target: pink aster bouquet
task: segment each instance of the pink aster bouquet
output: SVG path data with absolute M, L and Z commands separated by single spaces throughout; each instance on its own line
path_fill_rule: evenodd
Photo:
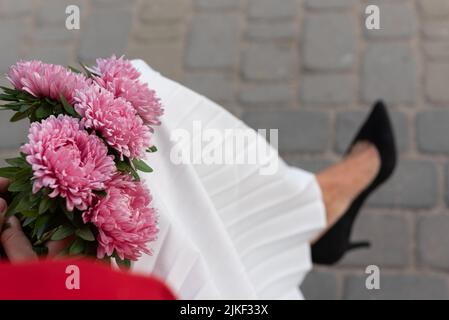
M 0 168 L 0 176 L 11 179 L 9 190 L 12 196 L 6 216 L 18 216 L 36 252 L 46 254 L 46 241 L 53 240 L 72 239 L 63 253 L 70 255 L 86 255 L 108 260 L 114 258 L 120 265 L 129 265 L 130 261 L 138 259 L 142 253 L 151 254 L 148 244 L 155 239 L 158 231 L 156 211 L 151 205 L 152 197 L 139 177 L 139 171 L 149 172 L 153 171 L 144 161 L 146 153 L 157 151 L 151 140 L 153 127 L 160 124 L 159 119 L 163 112 L 161 104 L 154 91 L 139 80 L 140 74 L 127 59 L 113 57 L 106 59 L 97 59 L 95 67 L 82 66 L 83 71 L 35 61 L 21 61 L 11 67 L 7 76 L 14 88 L 1 87 L 0 99 L 5 102 L 0 108 L 14 111 L 12 123 L 28 117 L 31 123 L 27 143 L 22 146 L 20 157 L 6 160 L 10 167 Z

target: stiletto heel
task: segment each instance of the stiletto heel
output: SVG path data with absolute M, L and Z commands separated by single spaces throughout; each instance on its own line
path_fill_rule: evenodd
M 324 234 L 316 243 L 312 245 L 312 261 L 317 264 L 324 264 L 329 265 L 337 263 L 349 250 L 357 249 L 369 246 L 366 242 L 356 243 L 350 243 L 350 238 L 353 224 L 362 206 L 369 195 L 391 176 L 396 166 L 397 158 L 397 153 L 394 135 L 390 119 L 386 108 L 383 102 L 380 101 L 375 104 L 371 113 L 348 149 L 348 153 L 354 145 L 360 141 L 366 141 L 372 143 L 377 149 L 379 153 L 381 161 L 381 166 L 377 175 L 373 182 L 355 199 L 349 208 L 339 221 Z
M 350 243 L 348 246 L 347 251 L 348 251 L 361 248 L 367 248 L 371 247 L 371 243 L 368 241 L 364 241 L 362 242 L 358 242 Z

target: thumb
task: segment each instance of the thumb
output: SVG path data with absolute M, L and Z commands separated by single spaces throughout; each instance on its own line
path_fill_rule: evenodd
M 20 222 L 16 217 L 11 217 L 7 219 L 4 218 L 4 214 L 6 210 L 6 202 L 2 199 L 0 199 L 0 225 L 3 221 L 3 224 L 1 229 L 0 242 L 7 256 L 11 262 L 19 262 L 29 260 L 37 260 L 38 258 L 37 254 L 33 251 L 31 243 L 23 232 L 21 227 Z

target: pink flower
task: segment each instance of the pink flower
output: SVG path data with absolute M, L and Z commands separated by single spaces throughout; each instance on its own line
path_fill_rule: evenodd
M 160 125 L 160 120 L 158 119 L 162 116 L 163 112 L 162 106 L 160 100 L 154 91 L 149 89 L 147 85 L 127 78 L 115 78 L 110 81 L 106 81 L 102 79 L 96 78 L 95 81 L 102 87 L 113 93 L 115 97 L 120 97 L 130 102 L 137 112 L 140 117 L 144 120 L 145 124 L 152 126 Z
M 160 100 L 156 95 L 155 91 L 151 90 L 148 85 L 139 82 L 140 72 L 134 68 L 130 62 L 122 57 L 118 59 L 114 56 L 107 59 L 97 59 L 97 66 L 93 69 L 99 76 L 94 79 L 100 86 L 113 93 L 115 97 L 121 97 L 130 102 L 137 112 L 147 125 L 160 125 L 159 119 L 163 113 L 163 109 Z
M 122 57 L 118 58 L 114 55 L 110 56 L 112 57 L 106 59 L 100 58 L 96 60 L 97 66 L 93 67 L 93 71 L 97 74 L 101 75 L 101 78 L 107 81 L 111 81 L 116 78 L 120 78 L 122 77 L 127 78 L 131 80 L 136 80 L 140 77 L 140 73 L 137 69 L 133 67 L 130 61 L 125 59 Z
M 132 181 L 131 177 L 124 175 L 117 175 L 108 183 L 107 190 L 107 194 L 104 198 L 100 198 L 94 206 L 83 214 L 83 219 L 85 223 L 90 222 L 96 226 L 99 232 L 97 239 L 98 243 L 97 256 L 101 260 L 105 255 L 110 256 L 115 252 L 122 259 L 137 260 L 143 252 L 151 255 L 151 251 L 147 247 L 148 242 L 155 240 L 158 232 L 156 211 L 150 206 L 152 198 L 149 192 L 141 182 Z
M 49 188 L 53 191 L 48 195 L 52 198 L 59 196 L 66 199 L 67 210 L 72 211 L 75 207 L 82 211 L 86 210 L 92 203 L 94 191 L 104 190 L 106 182 L 110 180 L 116 171 L 115 164 L 112 157 L 107 155 L 108 151 L 107 147 L 97 136 L 88 134 L 80 125 L 79 120 L 66 116 L 61 115 L 57 117 L 51 116 L 40 123 L 36 122 L 32 123 L 29 133 L 29 142 L 21 148 L 22 152 L 27 155 L 26 160 L 32 167 L 34 177 L 33 192 L 37 193 L 41 188 Z
M 73 103 L 73 95 L 76 90 L 85 88 L 89 85 L 89 81 L 83 75 L 75 73 L 59 65 L 47 64 L 36 60 L 31 61 L 21 61 L 10 67 L 7 77 L 16 89 L 25 91 L 36 97 L 48 97 L 56 100 L 60 99 L 60 93 L 64 96 L 69 103 Z
M 130 103 L 122 98 L 114 98 L 114 95 L 108 91 L 100 88 L 92 87 L 86 90 L 77 91 L 75 95 L 75 109 L 83 118 L 82 123 L 86 128 L 96 130 L 106 141 L 109 145 L 119 152 L 122 158 L 125 156 L 132 159 L 137 158 L 144 158 L 146 150 L 151 146 L 150 138 L 151 134 L 150 130 L 137 115 L 135 110 Z

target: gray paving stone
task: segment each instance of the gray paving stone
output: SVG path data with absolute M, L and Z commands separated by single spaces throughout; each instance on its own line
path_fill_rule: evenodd
M 294 40 L 298 35 L 299 31 L 299 27 L 295 21 L 281 21 L 279 22 L 273 22 L 269 23 L 263 22 L 252 22 L 247 26 L 246 35 L 247 38 L 254 41 L 270 41 L 274 40 L 285 41 Z
M 294 86 L 283 84 L 259 84 L 255 85 L 251 85 L 240 88 L 239 101 L 244 105 L 280 107 L 293 104 L 296 98 L 296 91 Z
M 431 215 L 433 216 L 422 217 L 418 220 L 417 227 L 417 256 L 421 266 L 432 267 L 447 270 L 449 269 L 449 257 L 446 244 L 449 243 L 449 215 Z
M 286 160 L 289 165 L 297 167 L 310 172 L 316 173 L 332 165 L 333 161 L 328 160 L 324 159 L 312 159 L 314 160 L 306 159 L 308 160 L 294 158 L 287 156 L 283 158 Z
M 304 74 L 300 83 L 300 95 L 301 101 L 305 104 L 318 104 L 331 105 L 335 104 L 339 105 L 342 104 L 347 105 L 354 101 L 356 94 L 356 77 L 351 74 L 308 74 Z
M 249 45 L 244 51 L 242 57 L 242 64 L 241 68 L 244 79 L 249 80 L 270 80 L 274 81 L 285 80 L 290 80 L 294 78 L 297 69 L 296 66 L 296 53 L 294 49 L 291 45 L 283 44 L 266 44 L 258 43 Z
M 241 21 L 238 15 L 207 14 L 202 14 L 194 17 L 188 39 L 186 56 L 185 60 L 187 67 L 194 68 L 233 68 L 237 63 L 239 51 L 238 42 L 241 25 Z
M 131 7 L 138 1 L 136 0 L 125 0 L 127 1 L 119 0 L 91 0 L 94 7 L 106 8 L 110 9 L 111 8 L 124 8 Z
M 357 299 L 366 300 L 419 300 L 442 299 L 449 299 L 449 294 L 448 287 L 446 278 L 442 276 L 434 274 L 415 274 L 411 275 L 391 274 L 386 274 L 382 273 L 381 267 L 380 290 L 368 290 L 365 286 L 366 275 L 361 276 L 357 275 L 348 276 L 345 280 L 344 299 L 357 300 Z
M 428 41 L 424 43 L 424 52 L 426 56 L 429 60 L 449 60 L 449 41 Z
M 181 40 L 183 39 L 185 32 L 185 23 L 181 22 L 174 22 L 172 23 L 151 23 L 153 24 L 140 23 L 133 31 L 133 35 L 136 39 L 140 41 L 151 42 L 161 42 Z
M 437 174 L 435 164 L 431 161 L 403 160 L 400 159 L 399 164 L 391 180 L 379 189 L 368 201 L 369 205 L 376 207 L 389 208 L 398 208 L 421 209 L 431 208 L 435 205 L 437 198 Z
M 62 28 L 53 26 L 50 27 L 46 26 L 42 26 L 37 28 L 33 32 L 32 39 L 34 44 L 43 46 L 42 43 L 49 44 L 53 44 L 66 43 L 70 41 L 74 41 L 79 35 L 79 30 L 67 30 L 66 28 Z
M 310 9 L 333 9 L 350 8 L 354 5 L 355 1 L 353 0 L 306 0 L 305 3 L 306 3 L 306 7 Z
M 6 77 L 2 76 L 1 78 L 0 76 L 0 86 L 7 87 L 12 87 L 12 86 L 8 80 L 7 81 Z
M 427 64 L 426 73 L 426 77 L 425 88 L 427 96 L 429 100 L 435 103 L 449 103 L 449 93 L 446 85 L 449 80 L 449 62 L 433 62 Z
M 445 189 L 444 192 L 446 205 L 447 203 L 449 206 L 449 162 L 446 166 L 445 179 Z
M 382 99 L 392 103 L 404 103 L 413 104 L 415 101 L 415 96 L 418 85 L 417 81 L 416 60 L 411 48 L 407 44 L 393 43 L 381 43 L 378 42 L 368 45 L 363 60 L 361 86 L 363 100 L 370 103 L 378 99 Z
M 273 112 L 266 111 L 248 112 L 244 113 L 242 119 L 255 129 L 279 129 L 279 151 L 285 151 L 320 152 L 324 151 L 328 145 L 330 134 L 330 128 L 329 117 L 325 113 L 312 111 L 279 111 Z
M 301 285 L 301 290 L 307 300 L 336 300 L 339 298 L 338 293 L 338 281 L 335 273 L 323 271 L 311 271 L 307 276 Z
M 10 66 L 18 61 L 23 56 L 22 51 L 22 47 L 25 34 L 26 30 L 26 26 L 23 20 L 6 20 L 0 19 L 0 37 L 2 45 L 2 48 L 7 48 L 7 50 L 2 50 L 2 53 L 0 55 L 0 73 L 3 74 L 7 71 Z
M 343 266 L 360 266 L 364 267 L 373 264 L 383 267 L 406 267 L 412 262 L 412 248 L 411 244 L 413 240 L 412 226 L 406 218 L 398 215 L 369 214 L 363 213 L 356 221 L 351 239 L 355 242 L 360 241 L 371 241 L 371 247 L 352 251 L 347 254 L 340 264 Z
M 71 56 L 71 48 L 67 47 L 59 46 L 57 47 L 41 46 L 30 48 L 29 53 L 26 58 L 29 59 L 34 59 L 43 61 L 47 63 L 58 64 L 66 66 L 69 65 L 74 65 L 74 62 Z
M 26 119 L 19 122 L 14 123 L 10 123 L 9 120 L 13 114 L 7 111 L 1 111 L 0 118 L 0 149 L 5 148 L 11 149 L 12 148 L 18 148 L 19 146 L 27 141 L 27 136 L 29 128 L 29 123 Z
M 238 0 L 195 0 L 194 2 L 197 7 L 201 9 L 234 9 L 240 7 L 242 1 Z
M 248 9 L 248 15 L 250 19 L 281 19 L 283 20 L 296 17 L 297 13 L 299 10 L 298 4 L 296 0 L 282 0 L 281 2 L 277 0 L 249 0 Z
M 90 15 L 85 27 L 81 33 L 79 56 L 81 60 L 89 62 L 99 57 L 106 57 L 114 54 L 119 56 L 125 53 L 128 42 L 128 36 L 130 33 L 132 22 L 132 11 L 126 10 L 103 11 L 97 11 Z
M 355 111 L 341 112 L 337 114 L 336 135 L 336 151 L 340 153 L 345 152 L 368 115 L 369 111 L 361 111 Z M 400 112 L 394 111 L 390 113 L 394 129 L 398 149 L 402 152 L 407 150 L 409 146 L 409 132 L 408 123 L 405 115 Z
M 184 76 L 184 84 L 188 87 L 198 92 L 215 101 L 220 102 L 225 102 L 233 100 L 234 96 L 235 88 L 234 82 L 232 76 L 226 74 L 216 73 L 189 73 Z
M 5 16 L 10 17 L 21 16 L 29 14 L 33 11 L 33 1 L 27 0 L 4 0 L 0 1 L 0 16 Z
M 409 38 L 416 34 L 418 25 L 417 21 L 416 12 L 411 2 L 396 2 L 370 2 L 370 4 L 378 4 L 380 11 L 381 23 L 380 30 L 363 28 L 365 35 L 369 38 L 385 38 L 389 39 L 394 38 Z M 363 14 L 366 6 L 362 6 Z
M 0 75 L 19 58 L 39 58 L 49 62 L 66 64 L 68 60 L 87 55 L 88 60 L 101 56 L 126 52 L 128 58 L 143 58 L 154 68 L 218 102 L 236 115 L 261 128 L 280 127 L 282 154 L 289 164 L 316 173 L 338 160 L 333 149 L 340 153 L 344 151 L 367 113 L 365 109 L 348 112 L 346 107 L 357 105 L 357 93 L 367 104 L 383 97 L 392 107 L 414 105 L 419 108 L 415 123 L 399 109 L 393 109 L 392 116 L 401 152 L 407 152 L 394 178 L 369 200 L 369 209 L 360 216 L 355 226 L 353 240 L 370 238 L 373 242 L 371 250 L 350 252 L 338 267 L 338 271 L 320 268 L 307 277 L 301 288 L 308 299 L 340 299 L 342 292 L 341 275 L 348 274 L 350 279 L 357 278 L 353 271 L 370 263 L 377 263 L 383 271 L 380 293 L 364 290 L 365 275 L 350 288 L 348 279 L 344 298 L 448 298 L 449 257 L 443 244 L 448 242 L 448 218 L 443 202 L 449 207 L 449 161 L 445 170 L 441 170 L 449 149 L 446 141 L 449 119 L 446 112 L 449 101 L 449 66 L 449 0 L 383 0 L 381 7 L 381 31 L 365 31 L 361 10 L 368 4 L 378 4 L 378 0 L 132 0 L 0 0 L 0 42 L 3 49 L 0 59 Z M 1 112 L 0 117 L 0 166 L 4 165 L 3 159 L 17 155 L 16 147 L 26 140 L 27 121 L 9 124 L 9 114 Z M 70 3 L 81 7 L 81 31 L 67 31 L 64 27 L 66 16 L 65 9 Z M 261 48 L 262 52 L 253 51 L 255 58 L 250 69 L 244 58 L 247 49 L 254 46 Z M 276 48 L 278 44 L 287 45 L 279 51 L 265 52 L 266 48 Z M 6 84 L 4 77 L 0 77 L 0 85 Z M 243 71 L 250 71 L 251 77 L 246 77 Z M 434 276 L 434 270 L 443 276 Z
M 8 164 L 4 161 L 7 159 L 16 158 L 20 151 L 19 150 L 9 149 L 3 149 L 1 150 L 0 151 L 0 167 L 8 166 Z
M 145 60 L 154 69 L 159 71 L 165 76 L 177 81 L 181 81 L 183 74 L 182 62 L 183 60 L 183 43 L 180 41 L 168 41 L 166 42 L 154 42 L 134 44 L 129 47 L 127 53 L 127 58 L 132 59 L 136 58 Z
M 67 17 L 66 10 L 67 6 L 71 5 L 75 5 L 80 8 L 80 12 L 81 20 L 80 29 L 84 28 L 84 19 L 83 19 L 86 15 L 86 2 L 82 0 L 47 0 L 39 2 L 35 16 L 36 16 L 36 23 L 39 25 L 52 25 L 57 26 L 61 28 L 65 28 L 65 22 Z
M 419 1 L 418 3 L 422 12 L 424 17 L 429 18 L 443 18 L 448 16 L 449 14 L 449 2 L 446 0 L 427 0 L 425 1 Z
M 343 13 L 327 13 L 311 14 L 305 15 L 304 22 L 304 27 L 302 37 L 302 55 L 304 67 L 311 70 L 343 70 L 352 68 L 356 60 L 357 49 L 356 40 L 357 38 L 356 31 L 358 27 L 355 18 L 351 15 Z
M 449 131 L 449 111 L 443 110 L 433 110 L 419 113 L 416 119 L 417 135 L 417 142 L 419 150 L 426 153 L 449 153 L 449 139 L 446 138 Z
M 425 38 L 430 39 L 441 39 L 448 40 L 449 38 L 449 21 L 443 20 L 428 20 L 423 23 L 422 32 Z
M 152 0 L 150 1 L 145 1 L 139 12 L 140 18 L 145 21 L 156 22 L 162 21 L 169 22 L 184 20 L 186 16 L 191 9 L 191 0 Z

